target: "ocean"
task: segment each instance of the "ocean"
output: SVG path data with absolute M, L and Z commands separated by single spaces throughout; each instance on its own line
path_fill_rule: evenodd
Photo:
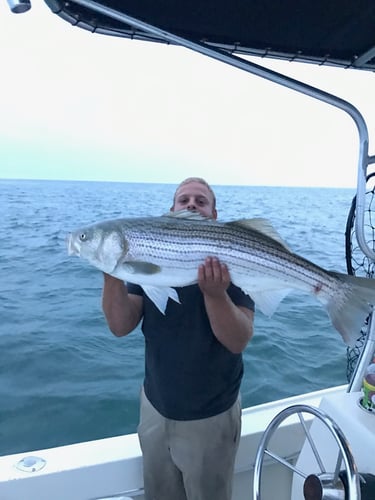
M 0 455 L 27 451 L 135 432 L 138 420 L 138 398 L 144 372 L 143 335 L 139 329 L 125 338 L 116 338 L 109 331 L 101 310 L 102 273 L 83 261 L 67 255 L 65 241 L 66 233 L 83 225 L 110 218 L 138 216 L 161 215 L 169 210 L 176 185 L 64 181 L 0 180 L 0 205 L 2 214 L 0 228 Z M 243 407 L 340 384 L 346 382 L 346 347 L 318 302 L 312 297 L 293 293 L 284 300 L 272 318 L 256 313 L 254 338 L 244 352 L 245 372 L 241 389 Z M 352 189 L 215 186 L 219 216 L 222 221 L 249 217 L 267 217 L 294 251 L 325 268 L 346 272 L 344 234 L 347 215 L 354 193 Z

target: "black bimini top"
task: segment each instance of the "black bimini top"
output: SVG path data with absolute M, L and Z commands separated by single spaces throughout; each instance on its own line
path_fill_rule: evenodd
M 209 45 L 228 52 L 346 67 L 375 71 L 375 0 L 157 0 L 97 0 L 96 7 L 104 6 L 185 39 Z M 88 5 L 91 1 L 44 0 L 52 11 L 74 25 L 97 33 L 145 40 L 165 41 L 162 36 L 148 33 L 142 28 L 112 18 L 108 15 Z

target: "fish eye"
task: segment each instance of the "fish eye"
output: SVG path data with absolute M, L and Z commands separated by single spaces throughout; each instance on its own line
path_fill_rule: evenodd
M 79 238 L 81 241 L 86 241 L 87 237 L 87 234 L 85 233 L 80 233 Z

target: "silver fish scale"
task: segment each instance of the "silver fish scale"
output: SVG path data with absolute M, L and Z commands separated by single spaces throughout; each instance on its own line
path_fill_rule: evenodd
M 246 275 L 263 275 L 276 276 L 285 281 L 286 285 L 291 282 L 300 284 L 299 288 L 330 295 L 336 292 L 338 287 L 337 280 L 321 268 L 285 249 L 281 244 L 258 231 L 252 230 L 235 223 L 221 223 L 214 221 L 194 221 L 164 217 L 157 219 L 132 219 L 130 224 L 125 224 L 123 233 L 129 244 L 129 256 L 131 260 L 139 260 L 150 261 L 162 266 L 173 263 L 173 267 L 182 269 L 191 268 L 195 270 L 206 256 L 215 256 L 228 265 L 230 272 Z

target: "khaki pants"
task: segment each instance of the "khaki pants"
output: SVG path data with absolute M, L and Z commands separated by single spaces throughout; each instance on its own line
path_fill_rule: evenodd
M 216 416 L 205 419 L 186 421 L 179 421 L 167 419 L 160 415 L 148 400 L 142 390 L 141 399 L 140 422 L 138 429 L 139 438 L 143 454 L 145 495 L 146 500 L 231 500 L 234 463 L 241 432 L 241 408 L 240 397 L 230 409 Z

